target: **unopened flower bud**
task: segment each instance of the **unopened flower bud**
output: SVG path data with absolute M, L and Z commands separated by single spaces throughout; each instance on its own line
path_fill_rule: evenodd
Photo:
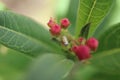
M 91 50 L 95 51 L 97 48 L 99 43 L 98 40 L 92 37 L 93 38 L 89 38 L 86 42 L 86 44 Z
M 70 25 L 70 21 L 66 18 L 65 18 L 61 20 L 61 26 L 62 28 L 66 28 Z
M 70 49 L 75 53 L 77 53 L 79 48 L 79 46 L 74 46 Z
M 79 45 L 81 46 L 74 46 L 72 49 L 73 53 L 74 51 L 79 60 L 84 60 L 90 58 L 91 54 L 90 56 L 90 48 L 88 46 L 84 45 Z
M 77 40 L 81 43 L 80 44 L 84 41 L 85 41 L 85 38 L 81 37 Z
M 54 19 L 52 18 L 50 18 L 49 22 L 46 24 L 50 27 L 51 27 L 55 25 L 56 23 Z
M 60 26 L 56 24 L 57 25 L 52 26 L 50 29 L 50 31 L 53 36 L 57 36 L 60 35 L 61 29 L 61 27 Z

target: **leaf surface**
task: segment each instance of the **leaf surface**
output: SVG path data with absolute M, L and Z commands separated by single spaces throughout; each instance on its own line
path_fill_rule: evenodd
M 114 49 L 106 51 L 100 52 L 99 54 L 95 54 L 97 55 L 92 58 L 94 59 L 91 59 L 91 63 L 94 67 L 94 68 L 98 69 L 98 75 L 97 73 L 95 78 L 94 76 L 93 79 L 94 80 L 94 78 L 97 79 L 98 77 L 98 80 L 119 80 L 120 78 L 120 72 L 119 74 L 120 68 L 120 57 L 119 59 L 120 55 L 120 48 L 116 49 Z
M 120 48 L 120 23 L 114 25 L 110 28 L 109 28 L 103 32 L 104 33 L 100 35 L 98 39 L 99 41 L 99 46 L 97 52 L 99 52 L 113 49 L 118 48 Z
M 92 36 L 97 27 L 108 13 L 110 10 L 112 6 L 114 0 L 80 0 L 79 2 L 79 6 L 77 20 L 76 31 L 76 35 L 78 38 L 80 31 L 85 24 L 90 23 L 91 23 L 90 31 L 89 32 L 89 36 Z
M 6 11 L 1 11 L 0 14 L 0 42 L 8 47 L 19 51 L 25 53 L 29 54 L 27 55 L 35 56 L 39 55 L 41 53 L 46 52 L 50 52 L 54 51 L 56 53 L 60 53 L 61 51 L 59 46 L 54 43 L 53 42 L 50 37 L 50 35 L 48 31 L 39 24 L 33 20 L 29 18 L 12 12 Z
M 22 79 L 24 75 L 24 73 L 27 68 L 31 62 L 32 61 L 30 57 L 26 57 L 26 56 L 16 51 L 12 50 L 0 45 L 0 79 L 3 80 L 22 80 Z
M 46 54 L 41 56 L 40 56 L 33 66 L 30 68 L 32 68 L 27 79 L 28 80 L 63 80 L 67 75 L 69 73 L 73 66 L 73 62 L 72 61 L 67 59 L 64 57 L 60 55 L 54 54 Z

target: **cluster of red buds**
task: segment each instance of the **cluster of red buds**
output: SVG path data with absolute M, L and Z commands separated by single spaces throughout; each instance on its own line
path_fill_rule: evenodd
M 97 48 L 99 43 L 98 44 L 98 40 L 92 37 L 87 40 L 85 38 L 81 37 L 79 39 L 79 44 L 78 45 L 74 45 L 72 48 L 72 50 L 77 56 L 79 60 L 83 60 L 88 59 L 92 56 L 91 55 L 90 53 L 94 51 L 96 51 Z
M 78 39 L 73 38 L 69 33 L 67 30 L 68 26 L 69 28 L 70 22 L 67 18 L 64 18 L 60 20 L 60 24 L 56 23 L 56 21 L 52 18 L 51 17 L 48 23 L 49 28 L 50 28 L 49 30 L 52 36 L 54 36 L 56 39 L 57 40 L 62 44 L 62 47 L 67 47 L 65 48 L 71 52 L 71 53 L 75 53 L 75 54 L 78 58 L 80 60 L 85 60 L 90 58 L 91 56 L 90 52 L 91 53 L 93 52 L 96 51 L 97 48 L 99 43 L 97 39 L 93 37 L 90 38 L 86 40 L 85 38 L 81 37 Z
M 66 29 L 70 24 L 69 20 L 66 18 L 62 19 L 60 23 L 60 25 L 56 23 L 54 19 L 52 18 L 51 17 L 48 23 L 49 28 L 50 26 L 50 31 L 53 36 L 59 36 L 60 34 L 62 29 Z

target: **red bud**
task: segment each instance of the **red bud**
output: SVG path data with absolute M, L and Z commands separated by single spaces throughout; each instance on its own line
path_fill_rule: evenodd
M 76 53 L 78 52 L 79 46 L 73 46 L 71 50 Z
M 89 38 L 86 42 L 86 44 L 91 50 L 95 51 L 97 48 L 99 43 L 98 40 L 92 37 L 93 38 Z
M 62 28 L 66 28 L 70 25 L 70 21 L 66 18 L 65 18 L 61 20 L 61 26 Z
M 56 23 L 53 18 L 50 18 L 49 22 L 46 24 L 50 27 L 51 27 L 55 25 Z
M 81 43 L 86 39 L 82 37 L 81 37 L 77 40 Z
M 61 29 L 61 27 L 60 26 L 56 24 L 57 25 L 52 26 L 50 29 L 51 34 L 55 36 L 60 35 Z
M 79 45 L 81 46 L 74 46 L 72 49 L 73 53 L 74 51 L 79 60 L 84 60 L 90 58 L 90 48 L 88 46 L 84 45 Z

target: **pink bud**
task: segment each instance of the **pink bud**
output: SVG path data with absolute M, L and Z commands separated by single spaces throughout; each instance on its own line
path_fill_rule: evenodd
M 84 45 L 79 45 L 81 46 L 74 46 L 72 49 L 73 53 L 74 51 L 79 60 L 84 60 L 90 58 L 91 54 L 90 56 L 90 48 L 88 46 Z
M 84 45 L 80 45 L 79 48 L 78 53 L 76 53 L 76 54 L 79 59 L 80 60 L 84 60 L 90 58 L 91 54 L 90 56 L 90 48 L 88 46 Z
M 99 43 L 98 40 L 92 37 L 93 38 L 89 38 L 86 42 L 86 44 L 91 50 L 95 51 L 97 48 Z
M 74 52 L 77 53 L 79 48 L 79 46 L 74 46 L 70 49 Z
M 82 37 L 81 37 L 77 40 L 81 43 L 86 39 Z
M 51 27 L 55 25 L 56 23 L 54 19 L 52 18 L 50 18 L 49 22 L 46 24 L 50 27 Z
M 61 26 L 62 28 L 66 28 L 70 25 L 70 21 L 66 18 L 63 18 L 61 21 Z
M 55 36 L 60 35 L 61 29 L 61 27 L 60 26 L 56 24 L 57 25 L 52 26 L 50 29 L 51 34 Z

